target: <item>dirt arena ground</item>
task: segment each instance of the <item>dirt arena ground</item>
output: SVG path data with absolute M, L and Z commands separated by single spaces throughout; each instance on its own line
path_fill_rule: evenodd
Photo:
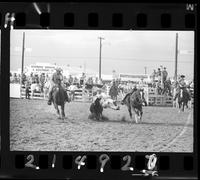
M 148 152 L 146 151 L 163 152 L 193 152 L 193 109 L 188 109 L 184 112 L 178 113 L 177 109 L 170 107 L 144 107 L 143 109 L 144 113 L 142 122 L 140 124 L 136 124 L 133 119 L 129 118 L 128 112 L 126 106 L 121 106 L 121 110 L 117 111 L 110 109 L 104 109 L 103 114 L 109 120 L 99 121 L 88 119 L 89 113 L 89 103 L 76 102 L 66 103 L 65 107 L 66 119 L 63 121 L 57 118 L 56 113 L 53 106 L 48 106 L 46 101 L 41 100 L 10 99 L 10 150 L 13 151 L 133 151 Z

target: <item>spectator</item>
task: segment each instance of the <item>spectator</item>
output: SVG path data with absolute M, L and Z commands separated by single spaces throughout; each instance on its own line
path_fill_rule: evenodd
M 30 80 L 31 84 L 35 81 L 35 77 L 32 72 L 30 75 Z
M 65 87 L 68 87 L 69 85 L 66 75 L 65 77 L 64 75 L 63 79 L 63 83 Z
M 162 92 L 161 83 L 159 80 L 156 85 L 157 93 L 159 95 L 161 95 Z
M 68 81 L 70 85 L 73 83 L 73 79 L 72 75 L 69 75 L 69 80 Z
M 159 67 L 158 70 L 156 74 L 157 78 L 158 76 L 158 81 L 161 81 L 161 71 Z
M 10 73 L 10 83 L 14 82 L 13 81 L 13 75 L 14 74 Z
M 166 93 L 167 91 L 168 93 L 169 94 L 167 95 L 172 96 L 171 89 L 172 84 L 170 78 L 167 78 L 166 82 L 165 80 L 164 83 L 164 88 L 162 94 Z
M 103 83 L 101 79 L 98 79 L 98 83 L 96 84 L 103 85 Z
M 156 81 L 155 80 L 156 74 L 156 70 L 154 68 L 152 75 L 151 76 L 152 82 Z
M 72 83 L 79 84 L 79 81 L 77 77 L 74 77 L 74 82 Z
M 166 72 L 166 68 L 165 66 L 162 72 L 163 83 L 166 81 L 168 74 L 167 70 Z
M 95 84 L 98 84 L 98 77 L 96 77 L 95 80 Z
M 43 94 L 44 91 L 43 90 L 45 82 L 45 74 L 43 72 L 40 76 L 40 79 L 39 79 L 41 87 L 41 91 Z
M 45 83 L 49 81 L 49 77 L 48 74 L 46 74 L 45 79 Z
M 16 73 L 14 73 L 14 83 L 18 83 L 18 78 Z
M 35 76 L 35 81 L 38 85 L 39 83 L 39 77 L 37 73 Z
M 138 85 L 138 89 L 142 89 L 145 85 L 145 83 L 142 77 L 141 80 Z
M 77 90 L 77 86 L 75 84 L 71 84 L 69 87 L 70 95 L 71 98 L 70 98 L 73 102 L 75 95 L 75 90 Z
M 28 80 L 26 80 L 25 83 L 25 97 L 26 99 L 30 99 L 29 88 L 30 88 L 30 84 Z
M 82 72 L 82 75 L 80 79 L 80 85 L 83 85 L 86 77 L 84 72 L 83 74 Z
M 110 89 L 109 94 L 111 97 L 111 99 L 115 100 L 116 102 L 118 93 L 118 86 L 117 88 L 116 84 L 114 80 L 113 83 Z
M 22 77 L 22 84 L 25 85 L 26 77 L 26 76 L 23 72 Z

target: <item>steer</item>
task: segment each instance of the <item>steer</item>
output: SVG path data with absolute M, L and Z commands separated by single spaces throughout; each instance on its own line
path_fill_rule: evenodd
M 101 97 L 101 101 L 100 102 L 103 108 L 110 108 L 114 110 L 119 110 L 120 108 L 118 104 L 117 106 L 117 102 L 114 100 L 109 97 L 111 96 L 109 96 L 104 93 L 100 93 L 98 94 L 94 97 L 93 101 L 93 103 L 95 99 L 99 97 L 100 99 Z

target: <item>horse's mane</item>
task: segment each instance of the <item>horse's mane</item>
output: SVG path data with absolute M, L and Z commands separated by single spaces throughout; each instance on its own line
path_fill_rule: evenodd
M 126 94 L 122 101 L 126 101 L 124 100 L 126 99 L 132 95 L 133 93 L 138 91 L 138 89 L 134 89 L 133 91 Z
M 94 102 L 96 105 L 97 101 L 100 105 L 100 100 L 102 99 L 97 97 Z

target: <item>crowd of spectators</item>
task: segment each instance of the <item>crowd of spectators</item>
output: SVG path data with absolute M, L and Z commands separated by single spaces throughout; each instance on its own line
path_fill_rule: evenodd
M 170 96 L 172 96 L 172 82 L 170 78 L 168 76 L 167 68 L 162 66 L 160 66 L 157 70 L 157 72 L 154 68 L 152 75 L 151 73 L 151 82 L 150 86 L 156 88 L 157 92 L 158 95 L 159 93 L 159 95 L 167 93 Z
M 93 86 L 97 85 L 113 98 L 112 99 L 116 100 L 119 95 L 123 95 L 129 92 L 135 87 L 139 88 L 150 87 L 156 88 L 157 92 L 157 94 L 167 94 L 172 97 L 172 88 L 174 84 L 168 76 L 168 73 L 166 67 L 161 67 L 157 69 L 157 72 L 154 68 L 153 72 L 150 77 L 151 78 L 151 82 L 147 82 L 142 79 L 138 82 L 129 81 L 123 82 L 125 81 L 120 81 L 120 79 L 116 79 L 112 81 L 102 81 L 100 80 L 96 77 L 90 77 L 92 76 L 87 77 L 83 72 L 81 77 L 72 76 L 72 75 L 67 76 L 63 76 L 63 83 L 64 87 L 70 91 L 74 92 L 76 90 L 80 88 L 84 88 L 86 84 L 87 85 Z M 10 73 L 10 83 L 21 83 L 24 85 L 27 91 L 31 85 L 32 84 L 38 84 L 40 87 L 40 91 L 44 93 L 44 87 L 46 82 L 50 81 L 51 75 L 50 75 L 43 73 L 39 74 L 35 74 L 31 73 L 30 75 L 23 74 L 22 77 L 22 81 L 20 82 L 21 76 L 20 74 L 13 73 Z

